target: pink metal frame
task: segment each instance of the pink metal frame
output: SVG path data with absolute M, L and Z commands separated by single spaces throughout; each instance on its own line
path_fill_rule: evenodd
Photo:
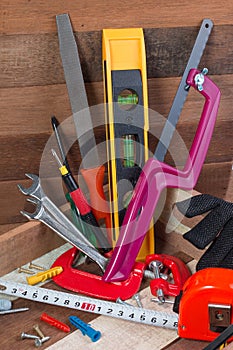
M 125 216 L 118 240 L 111 259 L 103 276 L 104 282 L 114 282 L 126 280 L 129 276 L 147 231 L 162 190 L 168 187 L 179 188 L 189 190 L 193 189 L 197 181 L 203 165 L 212 135 L 217 115 L 220 98 L 220 92 L 218 87 L 209 78 L 205 76 L 203 84 L 203 90 L 198 92 L 205 97 L 205 102 L 202 113 L 194 139 L 190 150 L 189 155 L 183 170 L 179 170 L 164 163 L 160 162 L 154 158 L 148 160 L 143 169 L 134 190 L 133 195 Z M 187 79 L 187 84 L 197 89 L 195 78 L 201 72 L 195 69 L 191 69 Z

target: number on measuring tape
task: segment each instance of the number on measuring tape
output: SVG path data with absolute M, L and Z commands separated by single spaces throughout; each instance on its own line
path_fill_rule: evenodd
M 112 317 L 145 324 L 177 330 L 178 326 L 178 316 L 174 313 L 159 312 L 152 310 L 144 309 L 132 306 L 124 305 L 97 299 L 77 295 L 43 288 L 6 281 L 0 278 L 0 294 L 4 294 L 27 299 L 30 300 L 69 308 Z

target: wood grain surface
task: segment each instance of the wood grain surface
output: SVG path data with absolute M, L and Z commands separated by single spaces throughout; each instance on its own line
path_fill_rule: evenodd
M 64 75 L 59 52 L 58 39 L 56 34 L 45 34 L 30 35 L 32 34 L 19 35 L 1 36 L 2 45 L 5 49 L 0 66 L 0 87 L 30 86 L 47 85 L 64 83 Z M 180 28 L 156 28 L 144 29 L 144 33 L 146 49 L 147 72 L 148 78 L 176 77 L 182 75 L 190 54 L 199 29 L 198 27 L 184 27 Z M 224 42 L 232 42 L 233 36 L 233 26 L 227 25 L 228 26 L 215 27 L 208 42 L 200 64 L 210 67 L 208 72 L 212 75 L 217 75 L 232 74 L 233 69 L 231 63 L 233 49 L 224 45 Z M 102 31 L 85 32 L 76 33 L 76 38 L 85 82 L 102 81 Z
M 196 187 L 199 192 L 212 194 L 233 201 L 232 153 L 233 107 L 232 101 L 233 85 L 233 2 L 226 0 L 201 1 L 173 0 L 165 2 L 161 0 L 130 1 L 113 2 L 109 0 L 100 1 L 94 0 L 87 1 L 18 0 L 1 0 L 0 12 L 0 149 L 1 161 L 0 184 L 0 243 L 2 255 L 0 273 L 5 273 L 30 257 L 38 256 L 63 243 L 53 233 L 44 231 L 34 223 L 26 223 L 20 212 L 25 206 L 25 198 L 17 189 L 18 182 L 27 186 L 31 183 L 25 178 L 25 173 L 39 173 L 42 153 L 46 144 L 52 133 L 50 118 L 55 114 L 60 122 L 67 120 L 71 113 L 59 52 L 55 15 L 63 13 L 69 13 L 75 33 L 80 56 L 90 106 L 103 103 L 103 91 L 101 49 L 102 28 L 114 28 L 141 27 L 144 31 L 147 59 L 149 108 L 164 117 L 163 122 L 154 117 L 154 112 L 150 117 L 150 152 L 154 151 L 161 131 L 169 111 L 183 72 L 201 23 L 204 18 L 210 18 L 214 25 L 199 67 L 208 66 L 209 75 L 221 90 L 221 101 L 215 129 L 203 168 Z M 17 348 L 29 349 L 33 347 L 31 343 L 19 341 L 19 334 L 21 330 L 30 332 L 33 322 L 38 322 L 38 317 L 43 308 L 31 303 L 32 312 L 28 318 L 23 315 L 14 315 L 1 317 L 4 324 L 4 335 L 1 327 L 1 343 L 4 349 L 12 349 L 17 343 Z M 197 94 L 190 91 L 177 130 L 184 142 L 186 149 L 190 147 L 203 103 Z M 175 163 L 180 166 L 185 162 L 185 153 L 174 138 L 166 160 L 170 164 L 174 163 L 173 155 L 176 155 Z M 165 349 L 203 349 L 204 343 L 179 339 Z M 174 244 L 169 251 L 169 236 L 163 237 L 161 250 L 173 252 L 182 246 L 182 240 L 171 234 L 170 239 Z M 78 146 L 74 145 L 69 155 L 73 171 L 77 175 L 81 160 Z M 95 132 L 97 143 L 105 142 L 104 115 L 99 121 L 101 125 Z M 54 343 L 64 336 L 52 329 Z M 64 204 L 64 190 L 57 197 L 57 204 Z M 55 313 L 63 321 L 65 316 L 62 310 Z M 93 316 L 83 313 L 84 320 L 89 321 Z M 164 225 L 160 220 L 159 227 L 162 236 Z M 54 168 L 54 162 L 46 164 L 50 170 Z M 18 300 L 15 305 L 26 305 L 22 300 Z M 3 259 L 9 252 L 13 258 Z M 46 309 L 53 313 L 54 307 Z M 24 247 L 24 242 L 32 245 Z
M 50 1 L 40 0 L 35 3 L 24 0 L 17 1 L 17 7 L 15 1 L 3 0 L 1 8 L 1 22 L 0 33 L 7 34 L 43 33 L 56 32 L 56 26 L 54 20 L 54 15 L 66 12 L 72 15 L 72 23 L 75 31 L 101 30 L 104 28 L 117 28 L 138 27 L 148 28 L 155 27 L 180 27 L 196 25 L 200 22 L 200 18 L 211 18 L 216 25 L 232 24 L 233 20 L 233 4 L 227 0 L 221 2 L 214 0 L 211 2 L 198 0 L 191 4 L 189 0 L 169 1 L 165 3 L 161 0 L 154 1 L 148 0 L 143 2 L 135 1 L 133 5 L 129 1 L 115 2 L 108 0 L 100 2 L 93 0 L 75 3 L 71 0 L 66 1 L 65 3 L 61 0 L 55 1 Z
M 97 319 L 97 315 L 81 311 L 74 311 L 69 309 L 47 304 L 39 303 L 23 299 L 18 299 L 13 301 L 13 308 L 29 307 L 29 312 L 0 316 L 4 326 L 0 328 L 1 341 L 1 345 L 4 349 L 9 350 L 15 347 L 20 350 L 25 350 L 34 348 L 34 340 L 21 340 L 20 336 L 22 332 L 34 334 L 33 325 L 38 324 L 43 333 L 47 336 L 50 336 L 50 340 L 43 345 L 43 348 L 59 349 L 67 347 L 71 349 L 77 349 L 77 342 L 84 347 L 88 349 L 96 348 L 101 349 L 103 344 L 109 348 L 118 344 L 119 349 L 126 350 L 130 344 L 136 349 L 144 350 L 149 343 L 151 348 L 160 349 L 171 349 L 175 350 L 191 348 L 195 350 L 201 349 L 208 344 L 207 342 L 184 339 L 180 340 L 175 331 L 165 330 L 144 325 L 138 325 L 133 323 L 100 316 L 100 320 Z M 84 337 L 75 327 L 71 326 L 71 333 L 67 334 L 41 321 L 39 316 L 44 312 L 64 323 L 69 324 L 68 317 L 73 313 L 87 323 L 93 322 L 93 327 L 102 332 L 102 337 L 98 343 L 92 343 L 88 337 Z M 172 254 L 180 258 L 185 262 L 192 262 L 192 257 L 180 251 L 174 246 L 168 243 L 166 247 L 157 239 L 157 248 L 159 253 L 161 250 L 166 254 Z M 150 301 L 151 294 L 149 288 L 145 289 L 148 285 L 148 281 L 145 280 L 141 285 L 140 293 L 144 307 L 155 309 Z M 50 281 L 42 287 L 59 291 L 65 291 L 61 287 L 57 286 L 54 282 Z M 121 342 L 118 334 L 122 334 L 126 333 L 129 337 Z M 95 267 L 92 263 L 88 268 L 90 272 L 95 273 Z M 158 311 L 165 311 L 163 308 L 160 310 L 158 306 L 154 306 Z M 140 338 L 137 343 L 133 343 L 138 336 Z M 111 343 L 114 339 L 114 344 Z

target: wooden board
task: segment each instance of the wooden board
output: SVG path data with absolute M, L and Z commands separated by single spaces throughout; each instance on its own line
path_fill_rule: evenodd
M 65 242 L 44 225 L 36 221 L 33 221 L 17 227 L 1 235 L 0 236 L 0 243 L 1 249 L 0 264 L 1 268 L 0 271 L 0 275 L 5 274 L 24 264 L 29 261 L 34 259 L 59 246 Z
M 80 53 L 82 66 L 90 105 L 103 103 L 103 92 L 101 50 L 101 32 L 102 28 L 143 27 L 146 47 L 149 96 L 149 106 L 166 118 L 182 74 L 203 18 L 208 17 L 213 20 L 214 26 L 201 62 L 200 67 L 207 66 L 211 77 L 221 89 L 222 97 L 216 127 L 206 160 L 205 175 L 200 177 L 197 189 L 203 191 L 207 188 L 208 192 L 224 197 L 230 173 L 225 171 L 232 162 L 232 144 L 231 140 L 232 128 L 232 49 L 232 4 L 227 1 L 220 8 L 216 0 L 210 4 L 199 1 L 192 4 L 188 1 L 165 4 L 148 1 L 142 3 L 138 1 L 132 6 L 126 3 L 120 5 L 109 1 L 99 4 L 93 0 L 87 4 L 74 4 L 70 1 L 64 3 L 59 1 L 51 6 L 50 2 L 40 1 L 35 4 L 22 0 L 16 3 L 3 0 L 0 12 L 1 16 L 0 31 L 1 55 L 0 68 L 0 107 L 2 111 L 1 117 L 0 140 L 2 159 L 0 179 L 0 196 L 4 200 L 0 206 L 1 211 L 0 224 L 16 223 L 22 221 L 19 211 L 22 207 L 22 199 L 15 191 L 16 182 L 24 180 L 25 172 L 39 173 L 40 161 L 44 147 L 52 132 L 50 118 L 54 113 L 62 123 L 71 114 L 59 52 L 55 16 L 60 13 L 69 12 L 74 29 Z M 198 118 L 200 105 L 195 94 L 189 98 L 177 129 L 189 149 Z M 81 160 L 78 147 L 75 147 L 72 157 L 73 170 L 77 173 Z M 157 138 L 163 126 L 152 118 L 150 131 L 152 135 L 156 132 Z M 104 118 L 101 127 L 96 134 L 97 142 L 101 142 L 105 139 Z M 214 174 L 215 165 L 224 179 L 224 185 Z M 154 151 L 157 140 L 150 136 L 150 151 Z M 176 154 L 179 147 L 175 144 L 173 149 Z M 181 154 L 180 164 L 183 159 Z
M 4 55 L 0 64 L 0 86 L 3 88 L 19 86 L 32 86 L 58 84 L 64 83 L 64 76 L 59 51 L 57 34 L 27 34 L 4 36 L 1 37 L 2 44 L 5 48 Z M 168 28 L 156 28 L 144 29 L 147 61 L 147 70 L 148 78 L 152 78 L 177 77 L 182 75 L 190 54 L 199 29 L 196 27 Z M 233 70 L 231 62 L 232 54 L 232 48 L 222 44 L 223 40 L 232 43 L 233 35 L 232 25 L 215 26 L 208 42 L 201 61 L 201 66 L 205 65 L 209 67 L 209 73 L 212 75 L 219 75 L 232 74 Z M 102 45 L 102 31 L 92 31 L 88 32 L 81 32 L 76 33 L 81 63 L 85 82 L 102 81 L 103 77 L 102 68 L 102 57 L 101 53 Z M 23 61 L 16 64 L 15 57 L 23 57 Z M 182 47 L 182 51 L 179 51 L 178 47 Z M 30 63 L 30 69 L 27 68 Z
M 54 232 L 38 221 L 31 221 L 20 225 L 8 231 L 3 231 L 0 237 L 1 254 L 0 257 L 0 275 L 3 275 L 33 259 L 34 259 L 64 244 L 64 240 L 58 237 Z M 161 251 L 166 248 L 166 244 L 169 243 L 177 250 L 186 252 L 191 256 L 198 259 L 202 253 L 188 242 L 182 239 L 182 235 L 177 234 L 177 232 L 182 233 L 187 232 L 189 225 L 195 224 L 199 219 L 188 220 L 181 225 L 180 223 L 173 214 L 174 203 L 182 200 L 198 192 L 188 192 L 180 190 L 171 189 L 161 196 L 162 201 L 165 200 L 165 205 L 162 209 L 159 220 L 156 225 L 156 236 L 160 237 L 161 242 L 163 242 L 164 247 L 161 247 Z M 68 206 L 67 205 L 61 209 L 67 213 Z M 14 258 L 12 259 L 10 252 L 14 252 Z
M 138 350 L 144 349 L 144 346 L 150 344 L 156 344 L 160 350 L 165 349 L 177 350 L 191 348 L 195 350 L 201 349 L 208 344 L 207 342 L 184 339 L 179 339 L 175 331 L 164 330 L 157 328 L 153 329 L 149 326 L 144 326 L 112 319 L 107 320 L 106 317 L 102 317 L 96 318 L 96 315 L 79 311 L 74 313 L 85 322 L 92 323 L 93 327 L 102 332 L 102 339 L 97 343 L 91 343 L 88 337 L 82 338 L 81 333 L 71 326 L 72 332 L 67 338 L 66 334 L 40 321 L 40 315 L 45 312 L 65 323 L 68 323 L 68 316 L 74 314 L 71 310 L 59 307 L 19 299 L 13 302 L 13 308 L 29 306 L 30 310 L 27 313 L 1 316 L 4 328 L 0 328 L 1 342 L 5 350 L 9 350 L 17 345 L 17 349 L 31 349 L 33 342 L 25 340 L 20 340 L 20 336 L 21 332 L 33 333 L 32 326 L 38 322 L 45 335 L 49 335 L 51 338 L 48 343 L 44 344 L 44 348 L 51 348 L 51 350 L 68 347 L 70 349 L 75 349 L 77 345 L 77 339 L 86 348 L 102 348 L 102 346 L 109 348 L 114 344 L 114 349 L 122 334 L 128 333 L 128 338 L 124 338 L 119 344 L 122 350 L 128 349 L 129 345 L 134 343 L 134 348 Z M 195 248 L 182 238 L 182 234 L 199 221 L 199 218 L 187 219 L 179 222 L 179 216 L 177 215 L 175 220 L 174 202 L 188 198 L 193 195 L 197 194 L 197 192 L 188 192 L 176 190 L 169 190 L 166 197 L 166 205 L 161 216 L 160 222 L 156 229 L 156 253 L 163 253 L 177 256 L 185 262 L 189 262 L 191 271 L 194 272 L 195 264 L 194 259 L 199 259 L 203 252 Z M 38 253 L 40 242 L 45 249 L 46 243 L 45 236 L 41 229 L 41 224 L 37 222 L 29 222 L 9 232 L 5 235 L 0 236 L 5 244 L 14 254 L 15 259 L 14 263 L 23 265 L 32 260 L 36 263 L 47 268 L 54 262 L 54 255 L 48 255 L 46 262 L 47 266 L 43 257 L 35 260 Z M 8 263 L 8 268 L 13 266 L 12 261 L 8 255 L 10 252 L 5 249 L 2 253 L 0 262 L 4 269 L 4 261 Z M 144 306 L 150 307 L 150 291 L 147 289 L 140 292 Z M 52 282 L 48 282 L 45 287 L 57 290 L 63 290 Z M 33 249 L 29 252 L 27 247 L 31 245 Z M 143 289 L 149 284 L 143 283 L 142 287 Z M 7 330 L 10 330 L 11 337 L 8 336 Z M 13 239 L 14 246 L 9 245 Z M 22 251 L 22 246 L 28 250 Z M 23 254 L 18 256 L 18 251 Z M 12 278 L 10 273 L 8 278 Z M 169 232 L 166 231 L 170 228 Z
M 184 0 L 177 2 L 171 2 L 165 3 L 161 0 L 157 2 L 150 0 L 144 2 L 136 1 L 133 6 L 130 2 L 119 3 L 117 2 L 113 3 L 109 0 L 102 2 L 97 2 L 93 0 L 86 2 L 75 3 L 71 0 L 64 2 L 59 0 L 54 3 L 44 0 L 40 0 L 35 3 L 29 3 L 25 0 L 19 1 L 17 7 L 13 1 L 3 0 L 1 8 L 1 23 L 0 32 L 4 34 L 27 33 L 41 33 L 56 32 L 56 27 L 54 21 L 54 16 L 61 13 L 68 12 L 73 15 L 72 20 L 75 31 L 100 30 L 103 28 L 141 27 L 145 28 L 158 27 L 180 27 L 196 25 L 202 18 L 213 18 L 215 25 L 232 24 L 233 17 L 232 4 L 227 0 L 223 0 L 220 7 L 218 0 L 213 0 L 210 5 L 207 1 L 198 0 L 191 4 L 188 0 Z
M 229 201 L 232 201 L 233 197 L 233 181 L 232 162 L 221 162 L 217 163 L 205 164 L 203 168 L 196 186 L 197 190 L 202 193 L 208 193 L 220 198 L 224 198 Z M 30 180 L 13 180 L 9 181 L 0 182 L 0 192 L 4 201 L 0 201 L 0 224 L 3 226 L 1 231 L 6 231 L 9 229 L 4 227 L 4 225 L 22 223 L 28 220 L 20 214 L 20 210 L 26 209 L 26 197 L 20 193 L 17 188 L 17 184 L 20 183 L 26 187 L 30 187 Z M 56 205 L 64 204 L 65 200 L 65 192 L 62 191 L 57 194 L 56 201 Z
M 215 130 L 203 169 L 196 187 L 201 192 L 209 193 L 233 201 L 232 184 L 232 134 L 233 126 L 232 121 L 233 107 L 232 103 L 233 69 L 232 53 L 233 25 L 233 3 L 228 0 L 207 2 L 202 0 L 191 2 L 187 0 L 165 2 L 152 0 L 128 2 L 96 1 L 84 2 L 39 0 L 35 2 L 24 0 L 2 0 L 0 11 L 0 108 L 2 112 L 0 119 L 0 147 L 1 161 L 0 186 L 0 213 L 1 275 L 63 243 L 58 237 L 37 223 L 27 223 L 17 226 L 26 220 L 19 213 L 25 206 L 25 197 L 19 193 L 16 187 L 17 183 L 30 184 L 25 178 L 25 172 L 39 173 L 41 156 L 45 145 L 52 132 L 49 118 L 55 114 L 61 122 L 70 116 L 71 112 L 59 54 L 55 15 L 67 12 L 70 14 L 80 53 L 82 66 L 90 105 L 103 103 L 103 90 L 101 56 L 101 32 L 103 28 L 116 28 L 139 27 L 144 28 L 148 70 L 149 107 L 166 118 L 168 113 L 188 57 L 203 18 L 211 18 L 215 24 L 199 67 L 207 66 L 211 77 L 221 89 L 222 96 Z M 2 347 L 7 350 L 15 347 L 25 349 L 34 347 L 31 342 L 21 342 L 18 337 L 21 331 L 31 332 L 33 323 L 37 323 L 40 314 L 45 308 L 29 302 L 31 309 L 29 318 L 22 314 L 1 317 L 4 327 L 0 329 Z M 181 118 L 178 129 L 188 148 L 199 118 L 201 102 L 191 93 Z M 162 252 L 176 252 L 184 249 L 198 256 L 198 252 L 185 245 L 181 237 L 174 232 L 164 233 L 167 217 L 166 207 L 158 226 L 161 239 L 158 248 Z M 179 340 L 164 347 L 174 349 L 203 349 L 204 343 Z M 72 167 L 77 175 L 81 159 L 77 145 L 70 156 Z M 65 322 L 66 316 L 62 309 L 46 306 L 46 310 Z M 49 332 L 53 337 L 53 343 L 65 336 L 48 326 L 43 326 L 45 333 Z M 152 134 L 160 132 L 162 125 L 152 118 L 151 125 Z M 96 132 L 97 142 L 102 142 L 105 137 L 104 126 Z M 151 134 L 150 139 L 150 151 L 154 150 L 157 140 Z M 83 313 L 82 318 L 87 322 L 91 321 L 93 316 Z M 64 203 L 64 192 L 58 195 L 58 204 Z M 25 306 L 25 302 L 19 300 L 14 305 Z M 177 153 L 178 147 L 175 142 L 173 152 Z M 185 161 L 181 153 L 179 164 Z M 170 163 L 172 157 L 168 156 L 166 160 Z M 49 167 L 55 166 L 50 163 Z
M 134 348 L 138 350 L 144 349 L 150 342 L 153 347 L 153 343 L 157 345 L 157 349 L 172 349 L 177 350 L 182 348 L 179 346 L 189 346 L 193 349 L 202 349 L 206 342 L 195 341 L 184 339 L 180 341 L 175 331 L 165 330 L 161 328 L 152 327 L 100 316 L 82 311 L 73 311 L 69 309 L 22 299 L 13 300 L 13 308 L 26 307 L 30 309 L 28 312 L 2 316 L 1 317 L 4 327 L 0 327 L 1 343 L 5 350 L 15 348 L 24 350 L 31 349 L 34 344 L 32 340 L 20 340 L 20 335 L 23 331 L 34 335 L 33 325 L 38 324 L 45 335 L 52 338 L 44 344 L 44 348 L 58 349 L 66 347 L 70 349 L 76 349 L 78 338 L 78 343 L 87 349 L 96 348 L 102 348 L 105 346 L 110 349 L 112 345 L 116 346 L 121 338 L 121 335 L 127 334 L 127 337 L 121 340 L 119 345 L 122 350 L 129 349 L 129 344 L 134 344 Z M 64 323 L 69 324 L 68 317 L 73 313 L 87 323 L 91 323 L 94 328 L 102 331 L 102 337 L 98 343 L 92 343 L 88 337 L 83 337 L 80 332 L 70 325 L 72 333 L 68 335 L 45 323 L 40 320 L 40 315 L 45 312 Z M 160 246 L 160 240 L 157 240 L 158 250 L 163 249 L 163 253 L 175 255 L 180 258 L 185 262 L 190 261 L 190 267 L 192 271 L 195 265 L 193 258 L 179 251 L 172 244 L 167 244 L 166 247 Z M 148 282 L 143 282 L 140 293 L 143 306 L 160 311 L 166 311 L 155 304 L 151 304 L 150 300 L 151 296 L 148 286 Z M 46 268 L 53 262 L 54 254 L 48 254 L 46 258 L 42 257 L 35 260 L 35 263 Z M 58 287 L 52 282 L 47 282 L 44 287 L 55 290 L 62 291 L 62 288 Z M 14 278 L 18 281 L 20 279 L 23 284 L 26 275 Z M 6 279 L 12 279 L 16 272 L 13 271 Z M 169 308 L 165 307 L 167 311 L 171 310 L 171 305 Z M 134 304 L 136 301 L 129 301 Z

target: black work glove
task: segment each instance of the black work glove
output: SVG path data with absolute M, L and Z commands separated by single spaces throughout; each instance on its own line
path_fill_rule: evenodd
M 212 242 L 197 264 L 196 269 L 197 271 L 208 267 L 220 267 L 233 269 L 233 203 L 228 202 L 207 194 L 201 194 L 180 202 L 176 203 L 178 210 L 187 217 L 189 218 L 209 212 L 200 222 L 183 236 L 187 240 L 199 249 L 203 249 Z

